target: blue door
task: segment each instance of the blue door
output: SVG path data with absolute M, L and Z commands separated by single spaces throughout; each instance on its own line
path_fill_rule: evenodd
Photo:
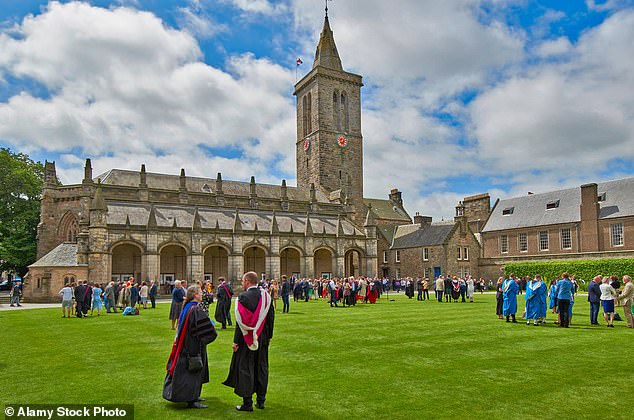
M 441 273 L 441 267 L 434 267 L 434 277 L 436 278 L 440 277 Z

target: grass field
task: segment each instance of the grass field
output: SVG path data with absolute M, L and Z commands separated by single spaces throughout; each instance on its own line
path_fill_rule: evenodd
M 205 410 L 186 410 L 161 398 L 162 383 L 173 336 L 168 320 L 169 304 L 162 304 L 155 310 L 142 310 L 139 317 L 112 315 L 82 319 L 61 319 L 61 309 L 42 309 L 0 312 L 2 358 L 0 362 L 0 403 L 91 403 L 134 404 L 137 419 L 218 418 L 251 417 L 283 419 L 378 418 L 472 418 L 504 419 L 557 418 L 633 418 L 634 370 L 632 359 L 634 332 L 619 321 L 614 329 L 589 326 L 586 297 L 578 297 L 570 330 L 556 328 L 551 314 L 546 325 L 538 327 L 507 323 L 496 319 L 494 294 L 476 295 L 476 303 L 441 304 L 433 301 L 421 302 L 390 294 L 390 299 L 351 308 L 330 308 L 325 302 L 291 303 L 291 314 L 282 314 L 280 301 L 270 353 L 270 381 L 266 410 L 249 413 L 237 413 L 233 407 L 241 401 L 230 389 L 220 384 L 226 377 L 230 359 L 233 328 L 220 332 L 217 340 L 208 346 L 211 382 L 202 387 L 210 407 Z

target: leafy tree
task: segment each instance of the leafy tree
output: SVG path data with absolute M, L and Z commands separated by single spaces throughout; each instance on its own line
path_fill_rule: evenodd
M 11 271 L 23 276 L 28 271 L 27 266 L 35 261 L 36 255 L 36 240 L 37 228 L 40 217 L 40 199 L 43 185 L 44 167 L 41 163 L 32 161 L 27 154 L 19 153 L 13 153 L 10 149 L 0 148 L 0 271 Z

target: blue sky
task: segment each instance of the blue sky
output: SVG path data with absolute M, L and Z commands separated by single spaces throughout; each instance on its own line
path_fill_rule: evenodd
M 440 218 L 452 217 L 456 202 L 467 195 L 489 192 L 494 199 L 634 175 L 634 5 L 632 0 L 577 1 L 481 0 L 430 1 L 336 0 L 329 2 L 330 21 L 345 70 L 364 75 L 362 123 L 364 139 L 365 196 L 385 198 L 393 186 L 402 190 L 407 209 Z M 325 12 L 323 0 L 166 0 L 68 1 L 0 0 L 0 146 L 30 154 L 35 160 L 55 160 L 63 183 L 80 182 L 84 158 L 91 157 L 96 174 L 111 168 L 138 169 L 143 162 L 151 172 L 177 173 L 184 167 L 188 175 L 215 177 L 221 171 L 225 179 L 247 180 L 254 174 L 258 182 L 279 184 L 283 178 L 295 184 L 295 99 L 292 95 L 294 81 L 309 71 Z M 301 57 L 305 64 L 296 69 L 295 58 Z

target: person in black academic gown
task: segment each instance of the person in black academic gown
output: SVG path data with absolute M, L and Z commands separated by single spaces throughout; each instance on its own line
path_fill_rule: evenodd
M 179 319 L 178 330 L 168 362 L 167 367 L 168 372 L 164 381 L 163 398 L 173 402 L 187 402 L 189 408 L 208 408 L 200 402 L 205 400 L 200 397 L 203 384 L 209 382 L 209 372 L 206 346 L 217 338 L 217 333 L 207 314 L 199 305 L 202 299 L 202 291 L 199 285 L 191 285 L 187 290 L 185 303 Z M 198 357 L 201 363 L 194 368 L 193 358 Z
M 268 384 L 268 353 L 269 343 L 273 336 L 274 320 L 275 312 L 272 303 L 268 310 L 263 329 L 258 339 L 258 350 L 251 350 L 247 345 L 239 325 L 235 329 L 233 344 L 233 354 L 229 374 L 223 384 L 234 389 L 234 393 L 243 398 L 243 404 L 235 408 L 239 411 L 253 411 L 253 393 L 257 394 L 256 407 L 263 410 Z M 251 312 L 255 311 L 262 296 L 260 290 L 257 286 L 258 276 L 256 272 L 248 272 L 243 276 L 242 285 L 245 290 L 238 297 L 238 302 Z
M 217 289 L 217 302 L 215 312 L 215 317 L 216 321 L 222 324 L 222 329 L 226 329 L 227 323 L 230 327 L 232 324 L 230 313 L 231 304 L 231 300 L 233 293 L 230 286 L 226 283 L 226 279 L 223 277 L 219 278 L 220 283 Z

